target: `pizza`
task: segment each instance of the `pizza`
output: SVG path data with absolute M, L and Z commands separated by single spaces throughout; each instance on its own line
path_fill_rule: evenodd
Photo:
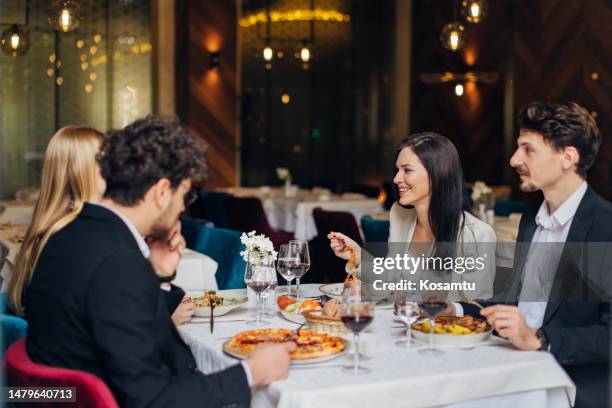
M 342 338 L 324 333 L 315 332 L 310 330 L 304 329 L 299 330 L 299 334 L 294 331 L 287 329 L 258 329 L 256 330 L 249 330 L 238 333 L 224 344 L 224 350 L 229 354 L 234 356 L 243 358 L 248 357 L 257 345 L 263 343 L 281 343 L 291 341 L 295 342 L 297 347 L 294 351 L 290 352 L 290 360 L 305 360 L 319 358 L 333 355 L 343 351 L 346 346 L 346 342 Z

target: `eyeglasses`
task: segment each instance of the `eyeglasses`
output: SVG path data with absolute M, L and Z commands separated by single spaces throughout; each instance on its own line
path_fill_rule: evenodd
M 184 198 L 184 202 L 185 206 L 188 206 L 192 204 L 197 200 L 198 196 L 197 191 L 194 189 L 189 189 L 185 194 Z

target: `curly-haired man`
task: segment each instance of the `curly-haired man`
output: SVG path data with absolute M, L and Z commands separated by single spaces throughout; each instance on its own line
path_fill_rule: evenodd
M 29 328 L 27 343 L 28 351 L 34 361 L 49 365 L 87 371 L 103 379 L 111 389 L 120 406 L 142 407 L 185 406 L 250 406 L 250 386 L 260 386 L 287 377 L 289 361 L 288 352 L 295 345 L 263 345 L 246 361 L 215 374 L 205 375 L 197 370 L 193 354 L 177 333 L 160 290 L 157 275 L 169 275 L 175 270 L 182 249 L 178 218 L 185 208 L 185 198 L 190 190 L 192 178 L 205 170 L 203 149 L 178 122 L 150 116 L 132 123 L 123 129 L 109 132 L 98 157 L 102 175 L 106 179 L 107 188 L 101 205 L 86 204 L 77 219 L 51 237 L 38 261 L 37 270 L 26 294 Z M 154 252 L 157 259 L 146 259 Z M 157 246 L 151 253 L 149 245 Z

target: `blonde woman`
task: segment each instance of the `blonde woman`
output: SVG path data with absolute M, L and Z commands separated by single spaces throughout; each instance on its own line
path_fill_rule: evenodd
M 51 139 L 47 147 L 44 157 L 40 196 L 35 208 L 32 220 L 18 256 L 15 272 L 10 279 L 8 288 L 9 306 L 17 315 L 24 316 L 23 293 L 30 281 L 39 256 L 50 236 L 64 227 L 77 217 L 85 202 L 96 203 L 100 201 L 106 188 L 106 183 L 100 174 L 100 170 L 96 160 L 104 135 L 93 128 L 78 126 L 66 126 L 58 131 Z M 190 320 L 194 310 L 193 304 L 184 300 L 184 292 L 179 288 L 172 285 L 167 291 L 167 298 L 173 322 L 178 326 Z M 164 275 L 160 272 L 164 254 L 169 250 L 185 242 L 178 230 L 167 243 L 151 243 L 151 262 L 158 275 Z
M 66 126 L 58 131 L 51 139 L 46 149 L 43 162 L 40 196 L 35 207 L 32 220 L 17 258 L 16 269 L 9 281 L 8 294 L 10 308 L 17 314 L 23 316 L 24 312 L 22 300 L 23 293 L 31 278 L 39 256 L 50 236 L 74 220 L 81 210 L 84 202 L 96 202 L 100 200 L 105 189 L 105 183 L 95 159 L 103 139 L 103 134 L 92 128 L 80 126 Z

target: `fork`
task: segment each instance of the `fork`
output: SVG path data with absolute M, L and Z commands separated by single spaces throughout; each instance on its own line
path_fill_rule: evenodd
M 484 309 L 484 306 L 483 306 L 479 303 L 471 299 L 466 296 L 463 290 L 459 290 L 459 295 L 464 302 L 470 304 L 477 306 L 480 309 Z

